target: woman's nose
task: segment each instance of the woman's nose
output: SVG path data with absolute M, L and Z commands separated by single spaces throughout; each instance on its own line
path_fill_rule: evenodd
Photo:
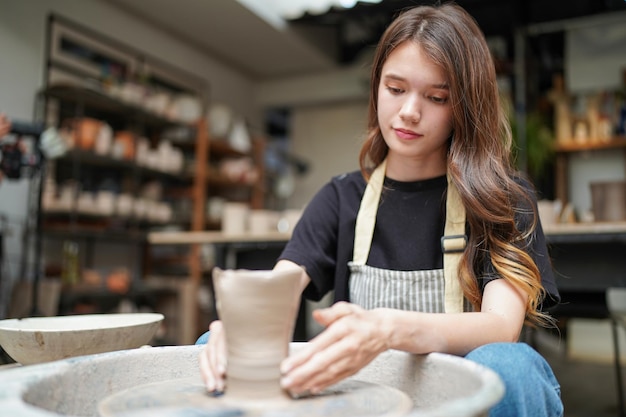
M 408 97 L 404 102 L 400 110 L 400 116 L 403 121 L 414 124 L 419 122 L 421 118 L 421 110 L 419 107 L 419 101 L 417 97 Z

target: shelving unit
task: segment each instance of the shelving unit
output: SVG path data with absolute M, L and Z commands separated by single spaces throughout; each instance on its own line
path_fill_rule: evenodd
M 568 176 L 569 156 L 575 153 L 592 152 L 609 149 L 622 150 L 626 154 L 626 137 L 622 136 L 616 136 L 607 141 L 601 141 L 589 140 L 582 143 L 572 140 L 564 144 L 557 144 L 555 147 L 556 156 L 555 179 L 555 189 L 556 199 L 565 202 L 569 201 L 568 184 Z
M 168 331 L 167 343 L 190 344 L 197 338 L 199 312 L 198 295 L 201 286 L 206 285 L 207 267 L 202 265 L 200 244 L 192 244 L 173 254 L 153 253 L 148 237 L 149 233 L 166 229 L 186 232 L 219 231 L 220 223 L 207 217 L 207 200 L 218 195 L 226 201 L 246 202 L 253 209 L 262 208 L 264 203 L 263 153 L 264 141 L 260 138 L 253 138 L 250 151 L 242 152 L 230 146 L 227 138 L 210 138 L 205 115 L 207 86 L 204 80 L 60 16 L 50 15 L 47 35 L 45 87 L 36 97 L 41 121 L 58 128 L 86 119 L 106 124 L 111 135 L 125 131 L 125 140 L 118 143 L 123 149 L 104 152 L 93 143 L 103 139 L 98 136 L 86 142 L 79 140 L 80 130 L 74 125 L 74 144 L 66 154 L 54 160 L 48 160 L 41 201 L 41 237 L 47 245 L 44 250 L 48 277 L 67 277 L 66 252 L 60 252 L 65 243 L 80 244 L 80 269 L 96 270 L 97 264 L 112 262 L 128 268 L 130 277 L 128 288 L 116 289 L 108 285 L 106 274 L 91 274 L 90 279 L 80 270 L 72 276 L 73 283 L 63 285 L 59 314 L 87 312 L 90 304 L 104 312 L 124 299 L 146 304 L 165 314 Z M 179 171 L 139 156 L 138 148 L 153 150 L 164 143 L 183 157 L 183 167 Z M 258 176 L 253 180 L 228 177 L 221 168 L 225 161 L 239 158 L 251 159 Z M 150 198 L 142 199 L 142 188 L 151 181 Z M 123 145 L 131 143 L 134 150 L 127 153 Z M 130 202 L 121 209 L 121 197 Z M 74 309 L 80 304 L 82 311 Z
M 107 312 L 116 307 L 124 300 L 130 301 L 139 308 L 146 307 L 159 311 L 170 311 L 166 323 L 171 333 L 163 342 L 169 344 L 187 342 L 193 337 L 193 327 L 185 324 L 194 322 L 193 281 L 185 279 L 166 280 L 145 280 L 142 262 L 137 262 L 137 272 L 131 271 L 128 289 L 120 291 L 112 290 L 103 276 L 100 284 L 77 283 L 63 286 L 58 313 L 63 314 L 92 312 L 89 306 L 96 306 L 98 312 Z M 170 227 L 175 225 L 184 230 L 190 229 L 192 211 L 185 216 L 155 220 L 138 216 L 137 205 L 143 201 L 135 198 L 125 215 L 118 211 L 99 213 L 97 207 L 78 207 L 78 192 L 69 207 L 51 210 L 42 205 L 42 235 L 45 240 L 62 243 L 69 240 L 79 242 L 83 252 L 81 258 L 82 267 L 93 268 L 93 254 L 97 246 L 107 243 L 133 248 L 143 254 L 148 246 L 147 233 L 166 225 Z M 203 196 L 190 192 L 195 188 L 205 187 L 201 177 L 187 169 L 171 172 L 143 165 L 137 160 L 128 160 L 75 147 L 60 158 L 49 161 L 48 186 L 53 178 L 59 186 L 64 181 L 76 181 L 78 190 L 84 188 L 79 181 L 91 182 L 89 192 L 97 192 L 97 182 L 106 180 L 116 184 L 130 195 L 139 196 L 141 188 L 149 181 L 157 181 L 164 189 L 174 191 L 177 199 L 188 199 L 190 207 L 201 205 Z M 206 126 L 202 120 L 192 126 L 157 117 L 145 110 L 117 100 L 99 92 L 79 87 L 59 86 L 46 89 L 40 95 L 56 111 L 56 125 L 62 125 L 64 119 L 86 117 L 97 118 L 121 129 L 132 129 L 136 136 L 147 135 L 155 145 L 161 138 L 161 134 L 169 128 L 182 126 L 194 135 L 187 141 L 197 147 L 206 141 Z M 48 265 L 48 270 L 63 272 L 63 265 Z M 48 121 L 53 117 L 47 112 Z M 52 257 L 53 263 L 60 260 Z
M 189 274 L 162 278 L 146 275 L 149 232 L 166 228 L 189 231 L 198 224 L 206 196 L 206 179 L 202 171 L 208 159 L 207 128 L 203 118 L 206 107 L 205 95 L 209 88 L 204 80 L 83 26 L 57 15 L 50 15 L 48 22 L 45 74 L 45 88 L 37 95 L 38 113 L 46 125 L 61 128 L 85 119 L 99 122 L 99 134 L 84 143 L 80 138 L 86 133 L 74 125 L 73 147 L 60 158 L 48 161 L 41 202 L 41 235 L 46 246 L 44 258 L 48 263 L 46 270 L 51 278 L 68 278 L 66 252 L 59 253 L 66 242 L 80 246 L 80 265 L 74 262 L 73 284 L 65 281 L 61 293 L 59 314 L 112 311 L 126 299 L 137 308 L 146 308 L 165 313 L 166 334 L 162 342 L 166 344 L 191 343 L 194 336 L 197 304 L 196 280 L 189 279 Z M 97 147 L 98 141 L 105 146 L 107 141 L 106 134 L 114 146 Z M 117 283 L 109 280 L 120 270 Z M 124 137 L 116 141 L 115 135 L 125 131 Z M 186 261 L 191 268 L 191 256 Z
M 125 160 L 74 147 L 59 159 L 50 161 L 49 178 L 55 178 L 59 185 L 64 180 L 88 180 L 91 176 L 102 178 L 108 174 L 113 175 L 118 183 L 126 182 L 130 184 L 131 194 L 138 195 L 142 185 L 149 180 L 156 180 L 164 186 L 163 196 L 169 201 L 188 201 L 189 212 L 164 222 L 146 221 L 131 214 L 86 212 L 77 206 L 78 197 L 74 194 L 71 207 L 63 209 L 42 209 L 42 231 L 45 239 L 60 242 L 68 240 L 81 242 L 86 249 L 82 256 L 83 266 L 92 268 L 94 247 L 104 242 L 141 248 L 143 260 L 127 292 L 112 292 L 104 283 L 100 286 L 78 285 L 67 286 L 62 290 L 60 314 L 87 312 L 81 305 L 92 303 L 106 311 L 125 299 L 141 304 L 152 303 L 158 311 L 168 310 L 170 322 L 176 315 L 175 335 L 169 336 L 177 343 L 192 343 L 197 334 L 195 323 L 199 321 L 197 307 L 197 292 L 207 271 L 201 266 L 201 244 L 188 245 L 180 255 L 158 258 L 150 255 L 151 246 L 147 239 L 148 233 L 166 226 L 188 231 L 219 230 L 220 224 L 207 221 L 205 202 L 209 196 L 221 195 L 231 199 L 234 191 L 238 191 L 236 198 L 249 204 L 251 208 L 261 208 L 263 204 L 263 140 L 255 139 L 250 153 L 241 152 L 231 147 L 226 140 L 210 140 L 205 120 L 201 119 L 193 126 L 172 122 L 98 92 L 80 87 L 58 86 L 44 90 L 40 95 L 43 100 L 54 100 L 57 111 L 55 124 L 62 125 L 64 119 L 88 117 L 97 118 L 121 129 L 132 129 L 137 135 L 148 135 L 153 143 L 159 143 L 161 132 L 170 128 L 182 126 L 194 134 L 184 141 L 171 141 L 173 145 L 188 155 L 189 164 L 176 174 L 141 165 L 137 160 Z M 259 173 L 258 178 L 251 182 L 227 178 L 217 167 L 225 158 L 253 158 Z M 164 275 L 161 271 L 166 265 L 179 267 L 177 274 Z M 62 264 L 49 269 L 60 271 Z

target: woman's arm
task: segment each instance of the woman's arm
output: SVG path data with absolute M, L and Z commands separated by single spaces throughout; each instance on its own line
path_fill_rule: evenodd
M 391 330 L 389 335 L 390 343 L 390 348 L 402 350 L 414 353 L 443 352 L 463 356 L 475 348 L 485 344 L 497 342 L 514 342 L 518 340 L 524 322 L 525 312 L 525 296 L 504 279 L 498 279 L 490 282 L 486 285 L 483 298 L 481 311 L 453 314 L 435 314 L 413 313 L 389 310 L 382 313 L 385 317 Z
M 438 352 L 464 355 L 478 346 L 495 342 L 513 342 L 518 340 L 525 317 L 525 296 L 502 278 L 486 284 L 481 312 L 443 314 L 412 312 L 389 309 L 365 310 L 356 305 L 348 303 L 338 303 L 329 308 L 314 312 L 314 319 L 327 328 L 308 344 L 307 348 L 283 361 L 281 369 L 284 375 L 282 382 L 283 387 L 296 394 L 307 392 L 316 393 L 341 380 L 356 373 L 370 362 L 379 354 L 388 349 L 396 349 L 419 354 Z

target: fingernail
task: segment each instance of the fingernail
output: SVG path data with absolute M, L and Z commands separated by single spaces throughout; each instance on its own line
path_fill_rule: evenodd
M 224 393 L 224 391 L 216 390 L 209 392 L 209 395 L 213 397 L 219 397 L 223 395 Z
M 206 384 L 206 388 L 208 392 L 213 392 L 215 389 L 215 385 L 213 380 L 208 380 Z
M 292 378 L 288 377 L 283 377 L 282 379 L 281 377 L 280 383 L 281 387 L 285 389 L 289 388 L 292 384 L 293 382 Z
M 299 399 L 306 398 L 311 396 L 311 392 L 307 390 L 300 393 L 289 392 L 289 396 L 290 395 L 292 399 Z
M 226 368 L 224 364 L 220 363 L 217 367 L 217 370 L 220 375 L 224 375 L 226 372 Z
M 291 369 L 291 365 L 290 367 L 288 363 L 281 363 L 280 370 L 280 372 L 283 374 L 287 374 Z

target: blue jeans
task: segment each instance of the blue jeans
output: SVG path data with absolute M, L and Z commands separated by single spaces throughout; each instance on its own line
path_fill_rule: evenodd
M 524 343 L 494 343 L 479 347 L 469 353 L 466 358 L 495 371 L 501 378 L 504 383 L 506 391 L 502 400 L 491 409 L 489 417 L 499 417 L 510 416 L 521 417 L 525 416 L 540 417 L 563 417 L 564 410 L 560 395 L 560 386 L 549 365 L 541 355 L 528 345 Z
M 491 369 L 501 377 L 506 389 L 503 399 L 490 410 L 489 417 L 563 417 L 564 410 L 560 395 L 560 386 L 549 365 L 539 353 L 525 343 L 495 343 L 482 346 L 470 352 L 465 358 Z M 206 332 L 197 339 L 196 344 L 205 344 L 208 340 L 209 332 Z
M 207 331 L 199 337 L 195 343 L 195 345 L 202 345 L 207 343 L 208 341 L 209 336 L 210 332 L 208 331 Z

